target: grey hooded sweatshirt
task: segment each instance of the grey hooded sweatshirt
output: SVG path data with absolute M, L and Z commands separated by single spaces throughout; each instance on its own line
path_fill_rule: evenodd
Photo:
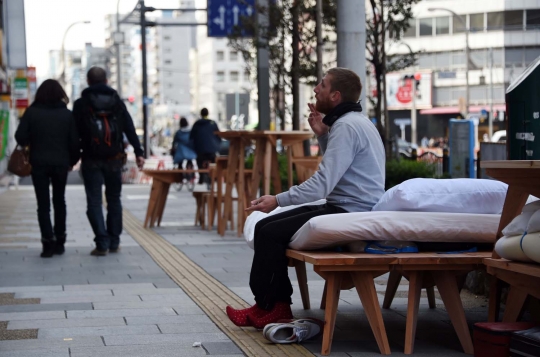
M 358 112 L 348 112 L 335 122 L 328 133 L 318 137 L 319 144 L 324 155 L 318 171 L 311 178 L 299 185 L 291 187 L 289 191 L 281 193 L 276 196 L 279 206 L 297 205 L 307 203 L 326 198 L 327 203 L 341 208 L 349 212 L 357 212 L 370 211 L 384 193 L 385 179 L 385 150 L 380 136 L 375 126 L 367 117 Z

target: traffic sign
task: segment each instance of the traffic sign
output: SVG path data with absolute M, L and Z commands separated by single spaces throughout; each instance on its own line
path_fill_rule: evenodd
M 254 35 L 243 28 L 241 22 L 242 17 L 252 17 L 255 12 L 255 0 L 208 0 L 207 7 L 207 21 L 208 37 L 226 37 L 232 33 L 236 26 L 240 26 L 241 30 L 239 34 L 243 37 L 249 37 Z
M 153 98 L 149 97 L 144 97 L 143 100 L 143 104 L 148 105 L 154 104 L 153 103 Z
M 406 125 L 411 125 L 411 119 L 409 118 L 406 118 L 402 119 L 394 119 L 394 124 L 399 126 Z

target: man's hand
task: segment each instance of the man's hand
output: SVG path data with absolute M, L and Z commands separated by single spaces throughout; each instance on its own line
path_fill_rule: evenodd
M 278 207 L 278 205 L 276 197 L 271 195 L 265 195 L 253 201 L 251 201 L 251 207 L 245 209 L 245 211 L 249 212 L 256 211 L 260 211 L 266 213 L 268 213 Z
M 314 104 L 308 103 L 309 108 L 310 110 L 310 114 L 308 120 L 309 123 L 313 131 L 318 137 L 327 133 L 328 131 L 328 126 L 323 123 L 322 121 L 323 117 L 321 113 L 317 111 Z
M 142 170 L 144 165 L 145 161 L 144 157 L 140 156 L 139 156 L 137 158 L 136 156 L 136 161 L 137 167 L 140 169 L 138 170 Z

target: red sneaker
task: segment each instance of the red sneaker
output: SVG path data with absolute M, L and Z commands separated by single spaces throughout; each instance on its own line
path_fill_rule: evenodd
M 273 309 L 269 311 L 264 311 L 267 313 L 261 316 L 257 316 L 252 313 L 248 313 L 247 316 L 248 323 L 252 326 L 258 329 L 263 329 L 266 325 L 271 323 L 275 323 L 280 320 L 293 318 L 292 311 L 289 303 L 279 302 L 275 304 Z
M 260 308 L 256 304 L 249 308 L 237 310 L 228 305 L 226 308 L 226 312 L 231 321 L 236 325 L 241 327 L 246 326 L 252 326 L 247 319 L 247 315 L 251 313 L 254 316 L 259 317 L 269 312 Z

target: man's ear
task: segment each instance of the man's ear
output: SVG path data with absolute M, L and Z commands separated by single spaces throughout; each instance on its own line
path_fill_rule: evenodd
M 341 93 L 338 91 L 336 91 L 332 93 L 331 101 L 332 100 L 334 102 L 340 102 L 341 100 Z

